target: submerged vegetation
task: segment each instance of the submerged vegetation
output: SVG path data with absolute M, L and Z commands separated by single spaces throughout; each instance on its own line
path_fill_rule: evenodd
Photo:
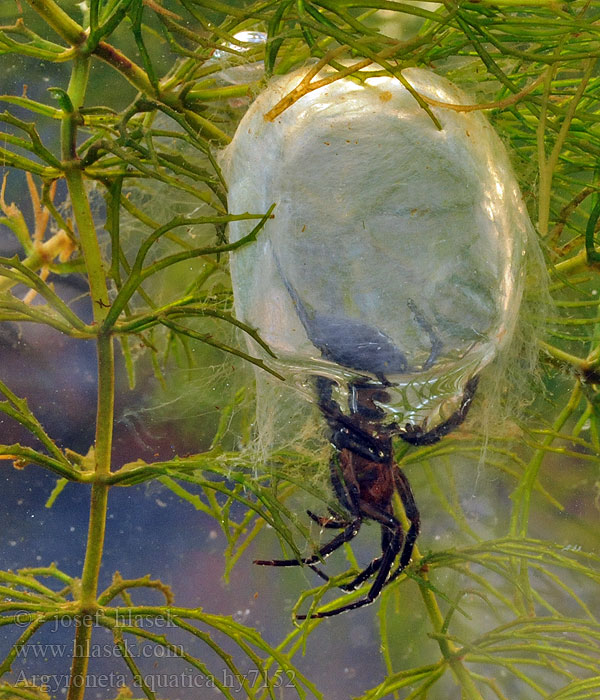
M 0 661 L 0 698 L 48 699 L 51 690 L 10 673 L 21 650 L 57 619 L 71 619 L 74 641 L 67 700 L 85 698 L 92 637 L 102 627 L 112 635 L 125 685 L 110 697 L 170 697 L 151 687 L 127 643 L 132 639 L 159 646 L 209 680 L 224 698 L 235 697 L 221 670 L 230 672 L 247 698 L 323 697 L 319 682 L 301 662 L 323 620 L 305 620 L 276 642 L 266 641 L 257 630 L 205 608 L 178 607 L 169 588 L 146 572 L 132 580 L 115 573 L 111 586 L 98 590 L 110 490 L 155 480 L 214 519 L 227 538 L 226 575 L 269 524 L 288 552 L 299 557 L 311 535 L 289 500 L 305 492 L 324 509 L 332 499 L 322 476 L 325 453 L 311 428 L 258 457 L 253 445 L 251 397 L 244 390 L 250 365 L 280 381 L 268 361 L 248 355 L 243 336 L 262 342 L 253 329 L 234 319 L 226 253 L 256 240 L 271 211 L 230 212 L 217 152 L 228 143 L 249 100 L 271 77 L 312 60 L 360 80 L 360 70 L 375 62 L 400 81 L 405 66 L 425 66 L 441 72 L 474 96 L 469 109 L 483 109 L 509 148 L 545 256 L 553 302 L 526 305 L 518 350 L 488 375 L 477 411 L 486 418 L 430 447 L 397 446 L 396 462 L 428 491 L 448 533 L 426 551 L 415 551 L 411 565 L 364 614 L 377 615 L 385 672 L 372 687 L 357 683 L 354 695 L 364 698 L 543 698 L 581 700 L 600 696 L 600 626 L 594 606 L 600 587 L 597 472 L 600 461 L 600 324 L 598 290 L 600 195 L 597 164 L 600 153 L 600 6 L 589 0 L 562 3 L 509 0 L 404 4 L 382 0 L 294 0 L 228 3 L 217 0 L 91 0 L 81 4 L 52 0 L 7 0 L 0 10 L 0 65 L 49 77 L 48 91 L 25 86 L 16 94 L 2 94 L 0 155 L 6 174 L 28 188 L 33 217 L 7 199 L 5 178 L 0 197 L 2 232 L 17 241 L 20 254 L 0 259 L 0 320 L 5 330 L 30 323 L 97 347 L 97 405 L 94 440 L 86 453 L 56 442 L 0 369 L 3 424 L 20 424 L 20 443 L 0 445 L 2 469 L 46 469 L 58 479 L 49 501 L 60 509 L 60 490 L 70 481 L 90 493 L 90 520 L 82 571 L 63 571 L 48 562 L 0 573 L 0 623 L 16 640 Z M 218 418 L 200 429 L 209 434 L 207 449 L 170 459 L 114 461 L 113 430 L 116 392 L 115 351 L 120 350 L 131 388 L 148 358 L 158 388 L 169 389 L 169 366 L 219 366 L 214 381 L 223 397 Z M 463 472 L 471 480 L 500 479 L 511 494 L 493 528 L 466 512 Z M 347 546 L 349 572 L 302 594 L 293 610 L 337 607 L 363 592 L 334 596 L 335 586 L 361 568 Z M 591 498 L 577 518 L 564 518 L 564 529 L 532 525 L 537 513 L 560 512 L 574 471 Z M 256 222 L 249 236 L 228 244 L 226 224 L 241 218 Z M 60 279 L 84 279 L 86 304 L 61 293 Z M 401 654 L 408 635 L 428 641 L 416 663 Z M 243 29 L 266 32 L 266 43 L 247 43 L 234 36 Z M 150 631 L 139 620 L 167 618 L 169 630 Z M 540 360 L 535 378 L 521 356 L 526 351 Z M 163 598 L 156 604 L 137 603 L 144 588 Z M 306 82 L 288 99 L 296 100 L 313 87 Z M 415 93 L 424 110 L 436 109 Z M 423 610 L 418 625 L 409 615 Z M 530 278 L 530 290 L 544 285 Z

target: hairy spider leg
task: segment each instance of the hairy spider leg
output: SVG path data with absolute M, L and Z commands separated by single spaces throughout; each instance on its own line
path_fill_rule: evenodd
M 349 583 L 337 586 L 342 590 L 351 591 L 369 578 L 379 569 L 385 553 L 391 544 L 392 532 L 399 535 L 399 544 L 396 554 L 402 546 L 403 535 L 401 523 L 394 517 L 392 513 L 360 498 L 360 490 L 352 489 L 352 505 L 349 509 L 355 517 L 355 521 L 361 521 L 366 517 L 380 523 L 382 531 L 382 555 L 376 558 Z M 339 500 L 347 503 L 345 490 L 342 484 L 343 479 L 337 468 L 337 460 L 331 459 L 331 476 L 334 489 Z M 340 528 L 345 527 L 350 523 L 341 521 L 332 521 L 328 518 L 321 518 L 309 512 L 310 516 L 317 522 L 326 526 Z M 310 568 L 327 582 L 331 578 L 315 566 L 309 564 Z M 353 454 L 349 451 L 341 452 L 341 458 L 346 460 L 346 464 L 351 465 Z M 357 480 L 350 468 L 351 473 L 346 475 L 345 482 L 351 484 Z M 392 463 L 391 468 L 397 466 Z
M 389 512 L 370 503 L 360 501 L 360 512 L 363 517 L 368 517 L 380 523 L 382 530 L 382 555 L 374 560 L 349 583 L 339 586 L 342 590 L 353 591 L 377 572 L 377 575 L 366 596 L 352 603 L 327 611 L 313 613 L 311 617 L 318 618 L 329 617 L 369 605 L 377 599 L 384 586 L 396 579 L 410 562 L 420 527 L 420 516 L 408 480 L 395 463 L 391 461 L 387 464 L 393 476 L 394 486 L 401 499 L 410 527 L 405 538 L 401 523 Z M 394 573 L 390 575 L 394 562 L 400 553 L 400 562 Z M 298 616 L 298 619 L 306 619 L 306 615 Z
M 420 517 L 408 479 L 395 464 L 389 464 L 393 470 L 395 487 L 401 499 L 410 527 L 404 538 L 401 523 L 384 511 L 386 524 L 382 524 L 382 555 L 374 560 L 352 581 L 339 587 L 348 591 L 356 589 L 376 572 L 378 573 L 366 596 L 356 601 L 329 611 L 324 611 L 313 613 L 310 618 L 321 618 L 333 616 L 368 605 L 375 601 L 382 591 L 383 587 L 395 580 L 407 567 L 412 557 L 414 546 L 420 530 Z M 399 553 L 400 561 L 395 571 L 390 575 L 393 564 Z M 368 517 L 379 520 L 379 518 L 370 513 Z M 297 619 L 306 619 L 308 615 L 300 615 Z M 393 520 L 395 526 L 393 530 L 391 526 Z
M 352 591 L 369 578 L 384 564 L 386 570 L 381 587 L 376 588 L 377 578 L 368 594 L 370 603 L 377 597 L 392 567 L 394 561 L 401 549 L 404 538 L 401 524 L 394 516 L 372 504 L 361 500 L 351 482 L 344 485 L 337 464 L 337 459 L 332 455 L 331 464 L 331 478 L 334 489 L 339 500 L 351 513 L 354 517 L 347 521 L 335 521 L 317 516 L 309 512 L 309 516 L 318 523 L 327 527 L 343 529 L 343 532 L 319 549 L 317 554 L 304 559 L 268 560 L 254 560 L 256 565 L 286 567 L 305 564 L 326 582 L 331 578 L 314 564 L 328 556 L 357 535 L 362 524 L 363 517 L 367 517 L 380 523 L 382 528 L 382 555 L 374 560 L 350 582 L 339 586 L 341 590 Z M 393 557 L 388 554 L 391 547 L 394 551 Z M 346 458 L 352 459 L 349 450 Z M 339 612 L 345 611 L 347 607 L 342 607 Z M 338 614 L 332 611 L 327 615 Z M 305 619 L 302 615 L 297 619 Z
M 343 456 L 343 451 L 340 451 L 331 455 L 329 464 L 330 470 L 330 480 L 336 496 L 341 505 L 354 517 L 360 517 L 360 488 L 358 483 L 354 474 L 349 478 L 345 476 L 342 468 L 341 463 Z
M 405 513 L 406 517 L 411 524 L 405 538 L 399 564 L 397 568 L 391 575 L 387 581 L 389 583 L 396 579 L 410 563 L 412 557 L 414 546 L 420 532 L 420 516 L 409 481 L 400 468 L 397 468 L 394 472 L 394 479 L 397 493 L 399 494 Z
M 310 518 L 322 528 L 335 529 L 340 529 L 344 527 L 348 524 L 348 520 L 338 520 L 338 514 L 331 508 L 327 508 L 331 516 L 319 516 L 309 510 L 306 511 Z
M 345 521 L 335 521 L 317 516 L 308 511 L 309 516 L 322 526 L 339 529 L 344 529 L 342 533 L 333 538 L 330 542 L 321 547 L 316 554 L 310 557 L 300 559 L 268 560 L 254 560 L 256 565 L 285 567 L 303 565 L 307 565 L 324 580 L 328 581 L 330 577 L 314 565 L 352 539 L 358 534 L 362 523 L 362 518 L 358 501 L 358 486 L 344 485 L 337 461 L 337 455 L 332 455 L 330 462 L 330 475 L 332 484 L 337 497 L 340 502 L 350 513 L 353 517 Z
M 352 515 L 352 519 L 340 520 L 317 516 L 308 511 L 309 516 L 316 522 L 325 527 L 341 529 L 346 528 L 345 533 L 351 525 L 357 528 L 353 537 L 357 535 L 362 523 L 362 515 L 360 505 L 360 488 L 355 478 L 345 479 L 340 466 L 340 453 L 334 453 L 330 459 L 330 480 L 337 498 L 341 505 Z M 329 581 L 329 576 L 312 563 L 308 563 L 310 568 L 325 581 Z M 329 554 L 346 542 L 350 541 L 351 537 L 347 539 L 342 539 L 336 547 L 328 552 Z M 339 536 L 329 543 L 331 544 L 338 540 Z M 319 551 L 322 557 L 327 556 Z M 344 585 L 339 587 L 345 589 Z
M 325 580 L 329 580 L 329 577 L 315 567 L 313 565 L 325 558 L 344 544 L 352 539 L 358 534 L 363 519 L 359 517 L 352 520 L 345 526 L 343 531 L 329 542 L 318 550 L 318 553 L 310 557 L 301 559 L 269 560 L 254 560 L 254 564 L 265 566 L 288 567 L 290 566 L 309 565 L 311 569 Z
M 345 591 L 352 591 L 359 587 L 362 583 L 370 578 L 379 568 L 383 559 L 383 554 L 392 543 L 393 532 L 388 527 L 381 526 L 382 536 L 382 555 L 373 559 L 367 567 L 356 576 L 353 580 L 346 584 L 340 584 L 337 587 Z M 310 568 L 318 574 L 322 578 L 327 581 L 331 579 L 324 572 L 312 566 Z M 304 619 L 302 615 L 298 619 Z
M 314 618 L 321 618 L 334 616 L 348 611 L 357 609 L 373 603 L 377 598 L 388 581 L 388 577 L 394 561 L 399 552 L 402 547 L 402 534 L 400 530 L 392 534 L 389 545 L 383 555 L 372 562 L 355 580 L 360 582 L 364 581 L 363 574 L 369 573 L 367 577 L 377 571 L 377 575 L 366 596 L 356 601 L 329 611 L 323 611 L 314 613 L 309 617 Z M 298 615 L 297 619 L 306 619 L 308 615 Z
M 407 305 L 414 317 L 417 323 L 428 336 L 431 343 L 431 349 L 429 357 L 422 366 L 422 370 L 426 370 L 433 366 L 439 355 L 443 347 L 443 343 L 435 331 L 433 327 L 425 317 L 413 300 L 410 297 L 407 301 Z
M 419 426 L 415 426 L 409 423 L 403 428 L 395 431 L 401 439 L 410 444 L 416 446 L 422 446 L 431 445 L 436 443 L 463 423 L 466 418 L 477 388 L 479 380 L 479 376 L 475 375 L 467 382 L 460 406 L 449 418 L 432 429 L 426 432 Z
M 371 561 L 364 570 L 359 573 L 353 580 L 345 584 L 338 587 L 347 591 L 353 591 L 370 578 L 380 567 L 383 560 L 384 554 L 393 542 L 394 531 L 383 525 L 381 527 L 381 546 L 382 554 Z
M 368 504 L 361 504 L 361 511 L 363 515 L 380 523 L 381 529 L 381 545 L 382 555 L 373 559 L 367 567 L 362 571 L 350 582 L 339 586 L 343 590 L 350 591 L 354 590 L 379 570 L 385 558 L 385 554 L 391 546 L 396 548 L 396 556 L 402 547 L 404 539 L 404 535 L 402 525 L 393 515 L 382 509 L 376 508 Z M 389 565 L 388 574 L 393 562 L 393 558 Z

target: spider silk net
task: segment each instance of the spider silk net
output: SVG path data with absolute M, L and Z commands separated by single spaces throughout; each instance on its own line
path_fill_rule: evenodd
M 389 399 L 379 403 L 393 422 L 434 426 L 448 417 L 459 405 L 467 381 L 495 361 L 496 371 L 487 372 L 487 384 L 496 401 L 504 391 L 498 380 L 499 374 L 530 372 L 535 364 L 531 328 L 515 334 L 526 276 L 536 277 L 537 299 L 544 299 L 545 273 L 534 233 L 504 146 L 481 112 L 459 112 L 440 107 L 431 107 L 442 129 L 395 78 L 375 76 L 361 83 L 343 79 L 306 94 L 270 122 L 264 116 L 303 79 L 307 68 L 274 80 L 249 108 L 222 158 L 231 212 L 266 210 L 275 202 L 274 215 L 254 242 L 230 255 L 237 317 L 256 328 L 278 357 L 276 367 L 287 379 L 285 384 L 257 372 L 257 417 L 263 451 L 312 433 L 315 417 L 307 403 L 314 399 L 314 376 L 327 376 L 335 382 L 335 398 L 344 410 L 349 410 L 348 384 L 367 379 L 386 382 Z M 402 72 L 417 93 L 442 103 L 468 104 L 472 101 L 447 79 L 416 67 Z M 237 241 L 251 230 L 252 223 L 235 222 L 230 225 L 230 240 Z M 326 77 L 328 68 L 314 79 Z M 261 352 L 251 341 L 252 352 Z

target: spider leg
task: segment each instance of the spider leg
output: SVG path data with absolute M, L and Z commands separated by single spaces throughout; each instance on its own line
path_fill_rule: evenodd
M 320 518 L 309 511 L 307 511 L 310 517 L 324 527 L 335 528 L 348 528 L 352 525 L 353 521 L 342 522 L 337 520 L 323 523 L 328 519 L 326 518 Z M 327 582 L 330 580 L 329 576 L 315 565 L 310 563 L 308 563 L 309 568 L 314 572 L 322 579 Z M 354 590 L 352 589 L 347 589 L 345 584 L 338 586 L 341 590 Z M 353 538 L 351 537 L 342 539 L 342 544 Z M 330 544 L 331 544 L 339 538 L 334 538 Z M 333 550 L 322 556 L 328 556 Z M 354 536 L 357 534 L 358 530 L 357 530 Z M 346 531 L 342 534 L 343 537 Z
M 342 427 L 338 427 L 334 429 L 331 437 L 332 444 L 339 450 L 346 449 L 372 462 L 376 462 L 383 463 L 388 461 L 391 455 L 389 451 L 382 448 L 381 440 L 378 440 L 367 433 L 351 425 L 344 425 L 344 422 L 340 420 Z M 343 415 L 343 419 L 348 418 Z
M 330 460 L 330 478 L 336 496 L 341 505 L 352 514 L 356 519 L 360 514 L 360 509 L 358 504 L 359 498 L 359 489 L 357 483 L 346 484 L 343 479 L 339 465 L 338 454 L 333 454 Z M 307 509 L 307 513 L 312 520 L 324 528 L 341 529 L 347 527 L 352 521 L 348 519 L 344 520 L 339 519 L 338 514 L 330 508 L 328 509 L 331 516 L 319 516 Z
M 360 514 L 380 523 L 382 530 L 382 555 L 376 558 L 350 582 L 339 586 L 340 590 L 353 591 L 377 571 L 377 575 L 366 596 L 350 604 L 328 611 L 311 614 L 312 618 L 330 617 L 347 611 L 356 609 L 370 604 L 378 597 L 382 589 L 387 583 L 395 559 L 402 549 L 402 562 L 406 546 L 403 550 L 404 535 L 401 523 L 391 514 L 370 503 L 360 501 Z M 411 527 L 411 534 L 410 555 L 418 532 L 418 513 L 413 499 L 412 504 L 416 513 L 416 528 Z M 398 483 L 402 490 L 401 496 L 406 492 L 413 496 L 405 476 Z M 298 616 L 298 619 L 306 619 L 306 616 Z M 397 571 L 394 577 L 401 572 Z M 320 575 L 324 572 L 316 572 Z
M 310 557 L 301 559 L 269 560 L 254 560 L 255 564 L 265 566 L 276 566 L 283 567 L 303 565 L 307 565 L 325 581 L 329 581 L 329 576 L 314 565 L 352 539 L 358 534 L 362 521 L 361 508 L 359 504 L 359 487 L 355 481 L 346 482 L 342 475 L 337 455 L 333 454 L 330 461 L 330 476 L 334 490 L 339 501 L 353 516 L 350 520 L 345 521 L 318 516 L 308 510 L 308 515 L 321 526 L 342 529 L 343 531 L 326 544 L 320 548 L 316 554 Z
M 420 530 L 420 516 L 409 481 L 405 475 L 399 468 L 394 471 L 394 480 L 397 491 L 402 501 L 406 516 L 410 523 L 410 526 L 405 538 L 398 567 L 390 576 L 387 583 L 389 583 L 396 579 L 409 564 L 411 560 L 415 543 L 418 537 Z
M 436 361 L 443 347 L 443 343 L 435 331 L 432 326 L 419 309 L 413 300 L 409 298 L 407 301 L 407 305 L 414 317 L 417 323 L 421 328 L 429 337 L 431 345 L 430 355 L 423 365 L 422 370 L 429 369 Z
M 391 542 L 392 532 L 387 527 L 381 526 L 382 536 L 382 542 L 381 547 L 382 551 L 382 555 L 372 560 L 369 565 L 350 582 L 339 586 L 342 590 L 349 591 L 355 590 L 357 588 L 365 581 L 369 579 L 380 567 L 383 559 L 383 554 L 388 548 Z
M 463 423 L 467 415 L 478 385 L 479 377 L 480 376 L 476 375 L 467 382 L 460 406 L 448 419 L 429 431 L 425 432 L 420 428 L 407 424 L 404 429 L 401 429 L 398 433 L 402 440 L 416 446 L 422 446 L 434 444 Z
M 322 528 L 341 529 L 345 527 L 349 524 L 349 521 L 338 519 L 337 514 L 332 509 L 328 509 L 331 515 L 329 516 L 319 516 L 308 510 L 306 511 L 310 518 Z
M 359 587 L 363 582 L 367 580 L 380 568 L 383 558 L 383 554 L 372 560 L 368 566 L 356 576 L 353 580 L 346 584 L 342 584 L 336 587 L 342 590 L 347 591 L 352 591 Z M 387 528 L 382 526 L 382 552 L 386 551 L 390 544 L 392 535 L 391 531 Z M 326 581 L 330 581 L 330 577 L 314 566 L 310 566 L 311 569 Z
M 309 510 L 306 511 L 310 518 L 322 527 L 326 528 L 337 529 L 347 528 L 351 524 L 350 520 L 342 521 L 338 519 L 336 514 L 331 508 L 328 509 L 333 517 L 321 516 L 317 516 Z M 330 577 L 323 571 L 313 564 L 308 564 L 309 568 L 313 571 L 326 582 L 330 580 Z
M 380 523 L 382 534 L 381 545 L 382 555 L 373 559 L 369 565 L 350 582 L 338 587 L 344 590 L 351 591 L 357 588 L 379 570 L 387 552 L 392 542 L 392 537 L 396 537 L 400 540 L 396 550 L 398 554 L 404 540 L 403 528 L 401 524 L 394 516 L 383 509 L 379 508 L 373 504 L 361 501 L 360 505 L 362 514 L 367 517 L 375 521 Z
M 341 505 L 356 516 L 360 513 L 357 505 L 359 490 L 356 484 L 346 487 L 339 469 L 338 455 L 334 454 L 330 459 L 330 479 L 336 496 Z M 307 510 L 308 516 L 322 527 L 327 528 L 340 529 L 345 527 L 349 524 L 349 520 L 340 520 L 337 513 L 330 508 L 327 508 L 332 517 L 326 516 L 319 516 Z
M 325 558 L 344 544 L 352 539 L 358 534 L 362 522 L 362 518 L 358 517 L 352 520 L 345 528 L 342 532 L 335 537 L 328 543 L 320 548 L 317 554 L 310 557 L 301 559 L 269 560 L 255 560 L 253 563 L 258 565 L 267 566 L 290 567 L 289 566 L 309 565 L 311 569 L 327 580 L 330 578 L 312 566 L 310 566 Z
M 358 484 L 354 478 L 350 481 L 344 480 L 340 463 L 340 453 L 332 454 L 330 461 L 330 480 L 336 496 L 341 505 L 345 508 L 355 517 L 360 517 L 359 499 L 360 491 Z
M 366 596 L 356 601 L 329 611 L 316 612 L 311 615 L 311 619 L 329 617 L 345 612 L 366 606 L 372 603 L 379 595 L 386 582 L 395 559 L 402 547 L 403 536 L 401 530 L 399 530 L 392 534 L 387 550 L 383 554 L 378 560 L 374 560 L 365 571 L 369 570 L 370 574 L 377 568 L 377 575 Z M 306 619 L 307 615 L 298 615 L 297 619 Z
M 420 531 L 420 515 L 408 479 L 400 469 L 396 468 L 393 473 L 395 486 L 400 497 L 410 526 L 405 538 L 400 522 L 391 514 L 371 504 L 361 502 L 361 514 L 379 522 L 382 527 L 382 555 L 374 560 L 350 582 L 339 587 L 344 590 L 354 590 L 377 571 L 377 575 L 366 596 L 350 604 L 328 611 L 314 613 L 310 617 L 317 618 L 328 617 L 369 605 L 379 596 L 383 587 L 397 578 L 410 563 L 415 543 Z M 390 574 L 395 558 L 400 554 L 400 562 L 394 572 Z M 306 619 L 306 616 L 298 616 L 298 619 Z

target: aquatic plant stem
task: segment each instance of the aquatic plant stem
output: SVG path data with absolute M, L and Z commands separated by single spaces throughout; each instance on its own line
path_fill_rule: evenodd
M 78 110 L 83 104 L 89 71 L 89 57 L 79 56 L 75 59 L 67 96 L 63 101 L 62 150 L 63 164 L 82 254 L 85 261 L 93 313 L 94 325 L 97 329 L 97 353 L 98 375 L 96 425 L 94 456 L 94 482 L 91 489 L 90 512 L 86 550 L 81 580 L 80 603 L 80 614 L 76 620 L 76 635 L 67 700 L 82 700 L 84 696 L 91 638 L 96 602 L 99 573 L 102 559 L 106 521 L 108 489 L 104 478 L 110 473 L 114 402 L 114 353 L 113 340 L 109 329 L 102 329 L 109 307 L 109 302 L 105 270 L 84 182 L 81 164 L 75 153 L 75 140 L 78 122 Z M 64 106 L 72 107 L 70 112 L 65 111 Z
M 67 42 L 74 46 L 80 45 L 85 40 L 87 36 L 80 25 L 76 22 L 53 0 L 27 0 L 28 3 L 54 30 L 58 34 Z
M 424 567 L 415 578 L 418 585 L 430 621 L 436 634 L 436 639 L 442 655 L 455 677 L 463 692 L 463 697 L 467 700 L 484 700 L 467 668 L 463 664 L 461 658 L 457 655 L 458 647 L 444 635 L 444 619 L 436 597 L 429 583 L 428 571 Z M 399 517 L 406 532 L 408 529 L 409 523 L 398 494 L 394 495 L 394 511 Z M 417 545 L 414 546 L 412 560 L 414 562 L 419 562 L 423 558 Z
M 90 514 L 85 558 L 81 580 L 80 604 L 81 614 L 76 620 L 76 635 L 67 700 L 83 700 L 85 689 L 85 680 L 90 654 L 90 645 L 95 613 L 97 606 L 97 591 L 104 544 L 109 486 L 102 482 L 92 484 L 90 506 Z M 114 355 L 113 340 L 110 335 L 104 333 L 99 335 L 97 343 L 98 367 L 98 392 L 95 455 L 95 477 L 102 477 L 110 473 L 110 463 L 114 402 Z
M 597 60 L 586 60 L 583 76 L 573 97 L 570 101 L 550 155 L 546 158 L 545 150 L 548 104 L 557 66 L 548 71 L 545 78 L 545 89 L 537 132 L 537 141 L 539 165 L 538 210 L 538 231 L 541 237 L 545 238 L 549 232 L 550 208 L 553 177 L 578 105 L 592 76 Z
M 519 483 L 512 493 L 511 498 L 514 503 L 510 521 L 510 537 L 527 537 L 531 495 L 546 451 L 552 444 L 568 419 L 572 416 L 580 402 L 582 395 L 581 385 L 576 382 L 567 403 L 552 425 L 552 429 L 536 451 L 523 474 Z
M 511 495 L 513 506 L 510 522 L 510 536 L 523 538 L 527 536 L 531 499 L 531 495 L 547 450 L 552 444 L 568 419 L 573 415 L 582 398 L 582 391 L 581 384 L 576 382 L 567 403 L 553 424 L 552 429 L 536 451 L 529 463 L 519 483 Z M 531 616 L 535 614 L 534 600 L 528 573 L 528 566 L 526 561 L 517 562 L 515 559 L 512 564 L 516 579 L 519 583 L 519 603 L 524 613 Z
M 477 687 L 471 675 L 457 654 L 458 648 L 449 640 L 443 636 L 444 619 L 436 597 L 428 584 L 428 572 L 422 571 L 418 582 L 421 595 L 430 620 L 438 636 L 436 640 L 443 656 L 454 675 L 463 692 L 463 697 L 469 700 L 484 700 Z M 415 557 L 420 558 L 420 553 L 416 550 Z

